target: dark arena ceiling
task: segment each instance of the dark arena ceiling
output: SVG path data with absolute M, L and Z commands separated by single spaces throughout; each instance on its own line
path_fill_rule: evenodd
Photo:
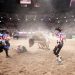
M 21 9 L 22 10 L 28 11 L 27 10 L 29 9 L 30 10 L 34 9 L 39 10 L 41 9 L 44 10 L 46 9 L 46 11 L 52 10 L 51 11 L 54 9 L 63 11 L 64 10 L 65 11 L 71 7 L 74 7 L 75 3 L 74 5 L 75 1 L 75 0 L 30 0 L 31 2 L 31 4 L 25 4 L 25 5 L 20 3 L 20 1 L 24 1 L 22 0 L 0 0 L 0 12 L 16 12 L 16 11 Z M 26 1 L 28 0 L 24 0 Z M 37 5 L 36 6 L 36 4 L 37 4 Z M 37 8 L 38 9 L 36 9 L 36 8 Z

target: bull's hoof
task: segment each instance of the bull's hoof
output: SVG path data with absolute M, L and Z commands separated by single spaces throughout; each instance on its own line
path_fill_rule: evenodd
M 5 57 L 7 58 L 12 58 L 9 56 L 9 55 Z
M 0 53 L 3 52 L 3 49 L 0 49 Z

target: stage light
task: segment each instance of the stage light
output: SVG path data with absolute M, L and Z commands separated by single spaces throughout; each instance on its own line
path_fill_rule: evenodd
M 3 17 L 0 18 L 3 19 Z
M 67 16 L 63 17 L 66 18 L 66 17 Z
M 13 18 L 8 18 L 11 20 Z
M 66 24 L 68 21 L 69 20 L 66 20 Z
M 74 15 L 70 16 L 73 17 L 74 17 Z
M 18 21 L 20 20 L 19 18 Z
M 51 20 L 50 17 L 49 20 Z
M 25 20 L 28 21 L 27 17 Z
M 58 20 L 60 18 L 55 18 Z
M 41 21 L 43 21 L 43 18 L 41 18 Z
M 74 21 L 75 23 L 75 18 Z
M 36 19 L 36 14 L 33 20 L 35 21 Z
M 0 23 L 2 22 L 1 20 Z
M 60 23 L 59 19 L 58 22 L 59 23 Z
M 40 7 L 40 5 L 41 4 L 37 3 L 33 6 L 36 7 Z
M 36 19 L 37 18 L 32 19 L 35 21 Z

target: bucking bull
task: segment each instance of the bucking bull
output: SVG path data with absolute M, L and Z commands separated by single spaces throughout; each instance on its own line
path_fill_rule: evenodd
M 36 33 L 33 35 L 31 36 L 33 37 L 29 38 L 29 46 L 31 47 L 36 43 L 38 43 L 39 48 L 44 49 L 46 49 L 50 50 L 49 45 L 50 41 L 47 36 L 40 32 L 37 33 Z

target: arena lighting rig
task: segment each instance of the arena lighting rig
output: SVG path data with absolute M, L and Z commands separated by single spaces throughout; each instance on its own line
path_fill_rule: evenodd
M 53 34 L 51 31 L 47 30 L 38 30 L 36 31 L 21 31 L 17 32 L 19 33 L 19 36 L 25 36 L 30 37 L 36 35 L 42 35 L 47 39 L 56 39 L 55 35 L 54 37 Z
M 32 5 L 37 8 L 41 6 L 40 5 L 36 0 L 36 3 L 35 3 L 31 0 L 20 0 L 20 3 L 22 7 L 28 7 L 28 5 Z

